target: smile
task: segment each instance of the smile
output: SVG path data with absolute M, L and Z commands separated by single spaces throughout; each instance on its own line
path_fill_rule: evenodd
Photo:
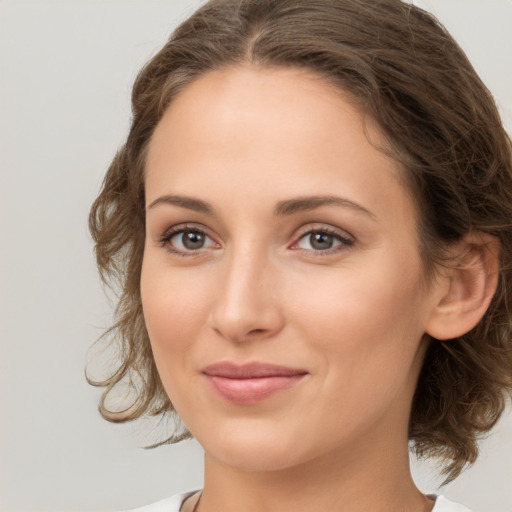
M 296 369 L 263 363 L 251 363 L 244 365 L 236 365 L 232 363 L 217 363 L 204 368 L 202 372 L 212 389 L 223 398 L 231 402 L 241 404 L 251 404 L 268 398 L 281 391 L 291 388 L 306 376 L 308 372 L 301 369 Z

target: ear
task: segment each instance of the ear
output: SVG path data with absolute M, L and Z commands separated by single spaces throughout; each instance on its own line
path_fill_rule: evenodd
M 498 282 L 499 254 L 499 243 L 496 238 L 485 233 L 474 233 L 465 237 L 460 243 L 456 244 L 454 256 L 441 271 L 442 275 L 436 285 L 439 292 L 435 300 L 435 304 L 427 323 L 426 333 L 435 338 L 444 340 L 456 338 L 465 334 L 475 327 L 484 315 L 487 310 L 496 290 Z

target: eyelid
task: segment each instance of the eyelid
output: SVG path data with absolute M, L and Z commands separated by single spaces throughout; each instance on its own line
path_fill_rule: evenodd
M 301 228 L 294 237 L 294 240 L 291 244 L 290 249 L 304 252 L 318 256 L 331 254 L 348 249 L 354 245 L 357 239 L 351 234 L 345 230 L 327 224 L 313 223 Z M 301 239 L 313 233 L 323 233 L 331 235 L 338 238 L 341 242 L 339 245 L 337 245 L 332 248 L 323 250 L 315 250 L 305 249 L 297 247 Z
M 299 251 L 317 256 L 324 256 L 346 250 L 353 246 L 356 241 L 355 237 L 347 231 L 338 227 L 323 223 L 310 223 L 300 228 L 293 237 L 293 241 L 288 247 L 289 249 Z M 217 237 L 211 233 L 210 229 L 200 223 L 190 222 L 184 222 L 167 228 L 158 238 L 158 243 L 173 254 L 184 256 L 190 256 L 197 255 L 213 248 L 220 248 L 221 244 L 217 241 Z M 188 230 L 200 232 L 214 242 L 214 247 L 202 247 L 195 250 L 183 250 L 175 247 L 168 242 L 175 236 Z M 341 242 L 331 248 L 322 250 L 308 249 L 298 247 L 300 240 L 306 236 L 313 233 L 324 233 L 335 237 Z
M 214 248 L 220 247 L 219 241 L 217 243 L 216 237 L 211 234 L 209 229 L 200 224 L 187 222 L 168 227 L 158 238 L 158 242 L 170 252 L 173 254 L 184 256 L 191 256 L 196 255 L 212 247 L 206 247 L 193 250 L 182 250 L 172 246 L 169 242 L 175 236 L 186 231 L 196 231 L 202 233 L 214 242 L 215 246 Z

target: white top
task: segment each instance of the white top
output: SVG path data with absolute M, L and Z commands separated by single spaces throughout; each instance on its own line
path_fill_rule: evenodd
M 189 497 L 198 491 L 194 491 L 188 493 L 178 494 L 151 504 L 129 511 L 127 512 L 179 512 L 180 509 L 184 501 Z M 435 500 L 435 505 L 431 512 L 471 512 L 469 509 L 462 505 L 450 501 L 442 496 L 437 496 L 430 495 L 430 497 Z

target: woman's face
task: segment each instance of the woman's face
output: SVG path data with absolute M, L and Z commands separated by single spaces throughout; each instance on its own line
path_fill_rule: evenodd
M 396 164 L 369 143 L 366 133 L 377 143 L 384 142 L 378 131 L 341 93 L 311 73 L 292 69 L 263 69 L 250 66 L 211 72 L 191 84 L 173 101 L 153 135 L 146 163 L 147 234 L 141 284 L 144 314 L 158 370 L 167 393 L 182 419 L 214 461 L 245 469 L 283 469 L 329 454 L 344 457 L 365 449 L 406 444 L 409 409 L 425 348 L 422 338 L 436 299 L 435 288 L 423 286 L 423 271 L 418 248 L 417 220 L 411 198 L 399 180 Z

